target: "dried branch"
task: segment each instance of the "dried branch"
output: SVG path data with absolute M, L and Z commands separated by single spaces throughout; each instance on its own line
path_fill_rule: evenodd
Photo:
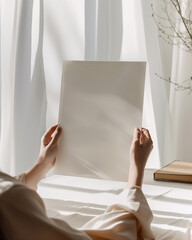
M 175 90 L 179 91 L 182 90 L 188 91 L 188 94 L 191 94 L 192 92 L 192 76 L 188 79 L 184 80 L 181 84 L 175 82 L 170 79 L 172 78 L 166 78 L 161 76 L 156 73 L 155 74 L 156 76 L 162 80 L 163 80 L 175 86 Z

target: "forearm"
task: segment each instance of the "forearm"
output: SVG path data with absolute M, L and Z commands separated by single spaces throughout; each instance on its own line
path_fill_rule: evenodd
M 34 190 L 38 189 L 37 188 L 37 186 L 39 182 L 46 174 L 48 170 L 47 170 L 45 165 L 42 163 L 38 163 L 34 165 L 30 170 L 26 172 L 25 177 L 25 184 L 30 188 Z
M 18 178 L 16 179 L 24 183 L 30 188 L 34 190 L 36 190 L 39 182 L 46 174 L 55 164 L 57 151 L 57 144 L 59 139 L 61 135 L 61 129 L 58 125 L 54 125 L 45 133 L 41 140 L 41 146 L 39 156 L 37 160 L 37 163 L 29 170 L 24 174 L 23 174 L 19 176 L 24 176 L 24 181 Z
M 133 161 L 130 165 L 129 171 L 128 182 L 129 187 L 132 187 L 137 186 L 142 187 L 144 172 L 144 168 L 142 167 L 137 167 Z

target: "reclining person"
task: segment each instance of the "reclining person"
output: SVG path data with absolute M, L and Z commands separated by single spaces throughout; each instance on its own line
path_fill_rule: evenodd
M 86 224 L 80 229 L 74 229 L 64 221 L 47 217 L 43 201 L 36 192 L 37 184 L 54 165 L 56 160 L 57 146 L 61 133 L 61 129 L 57 124 L 46 132 L 42 139 L 40 153 L 37 162 L 31 170 L 15 178 L 0 172 L 0 231 L 1 239 L 10 240 L 69 240 L 108 240 L 106 239 L 121 240 L 154 239 L 150 229 L 150 225 L 152 220 L 152 214 L 145 197 L 142 192 L 141 188 L 143 179 L 144 169 L 153 144 L 148 129 L 135 129 L 132 143 L 130 151 L 130 165 L 127 188 L 118 196 L 118 200 L 114 204 L 109 206 L 104 213 L 94 218 Z

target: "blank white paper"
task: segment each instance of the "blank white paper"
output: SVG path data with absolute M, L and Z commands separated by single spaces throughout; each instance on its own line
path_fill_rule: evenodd
M 97 62 L 75 61 L 65 61 L 63 64 L 63 71 L 60 98 L 59 123 L 63 130 L 59 145 L 59 149 L 57 157 L 57 161 L 54 170 L 55 174 L 78 176 L 113 180 L 126 181 L 128 176 L 129 158 L 129 151 L 133 134 L 133 130 L 136 126 L 141 128 L 145 74 L 146 62 Z

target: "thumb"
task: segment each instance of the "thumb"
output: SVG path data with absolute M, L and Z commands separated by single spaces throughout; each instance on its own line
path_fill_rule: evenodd
M 140 133 L 141 135 L 140 130 L 139 128 L 135 128 L 134 130 L 133 141 L 139 141 L 140 139 Z

